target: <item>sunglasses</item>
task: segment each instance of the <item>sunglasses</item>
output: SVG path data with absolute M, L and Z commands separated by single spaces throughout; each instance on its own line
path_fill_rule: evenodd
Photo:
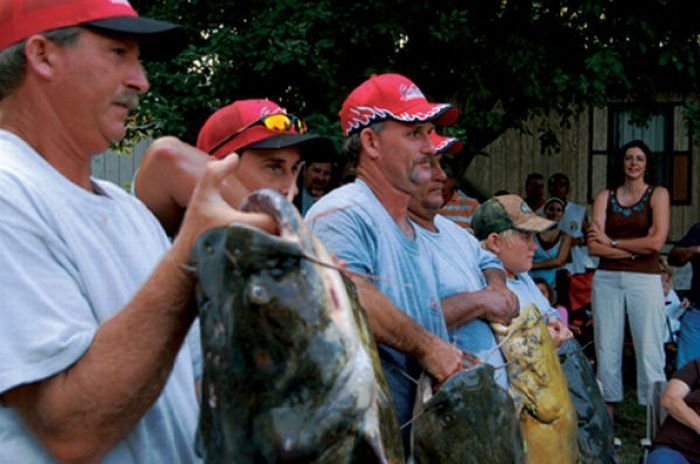
M 257 125 L 261 125 L 272 131 L 282 133 L 290 133 L 305 134 L 308 130 L 307 124 L 303 120 L 296 116 L 282 113 L 277 113 L 266 116 L 247 124 L 231 134 L 227 136 L 211 148 L 207 153 L 212 154 L 217 150 L 237 136 L 252 127 Z

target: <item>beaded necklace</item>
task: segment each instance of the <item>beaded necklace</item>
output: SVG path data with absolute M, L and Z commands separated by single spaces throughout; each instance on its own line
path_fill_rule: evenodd
M 644 208 L 650 197 L 653 189 L 651 186 L 648 186 L 645 191 L 641 199 L 635 204 L 629 207 L 625 207 L 620 205 L 616 197 L 616 190 L 611 190 L 611 197 L 610 201 L 612 206 L 612 210 L 614 213 L 621 214 L 626 217 L 631 216 L 633 212 L 639 212 Z

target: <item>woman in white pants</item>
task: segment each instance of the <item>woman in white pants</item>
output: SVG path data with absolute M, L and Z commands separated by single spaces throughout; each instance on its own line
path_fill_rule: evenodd
M 647 163 L 652 151 L 641 141 L 635 140 L 622 147 L 618 156 L 620 180 L 615 188 L 603 190 L 597 194 L 593 207 L 593 219 L 588 235 L 589 254 L 600 257 L 600 264 L 593 280 L 592 302 L 594 322 L 594 335 L 597 363 L 597 373 L 611 416 L 614 412 L 614 404 L 623 400 L 622 375 L 622 358 L 624 339 L 625 313 L 628 317 L 635 351 L 637 373 L 637 393 L 639 404 L 646 404 L 646 392 L 649 385 L 658 380 L 665 380 L 663 343 L 665 334 L 664 302 L 659 261 L 659 253 L 667 238 L 669 227 L 669 194 L 664 187 L 649 185 L 645 180 Z

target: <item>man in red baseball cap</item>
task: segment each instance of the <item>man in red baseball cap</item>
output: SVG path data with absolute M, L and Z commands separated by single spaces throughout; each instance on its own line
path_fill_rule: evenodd
M 237 158 L 210 163 L 196 188 L 178 236 L 171 245 L 161 226 L 143 204 L 116 185 L 90 177 L 91 158 L 125 135 L 125 119 L 149 85 L 139 59 L 142 50 L 152 57 L 168 57 L 184 44 L 180 27 L 139 17 L 126 0 L 3 0 L 0 4 L 0 243 L 0 280 L 2 284 L 0 336 L 0 463 L 32 462 L 189 463 L 198 461 L 194 448 L 198 414 L 191 350 L 184 341 L 197 312 L 189 303 L 195 278 L 181 268 L 190 260 L 192 244 L 204 230 L 236 221 L 274 230 L 275 225 L 269 216 L 245 214 L 230 207 L 218 192 L 225 178 L 236 168 Z
M 447 330 L 441 309 L 437 283 L 429 256 L 422 251 L 416 238 L 415 224 L 409 219 L 407 208 L 411 194 L 431 179 L 435 163 L 435 148 L 430 139 L 435 124 L 453 124 L 459 113 L 451 104 L 429 102 L 419 88 L 409 78 L 396 74 L 373 75 L 349 94 L 340 111 L 341 126 L 346 138 L 345 149 L 350 159 L 357 159 L 357 180 L 332 191 L 318 200 L 305 215 L 313 231 L 330 251 L 346 262 L 349 271 L 357 273 L 355 278 L 360 298 L 368 314 L 393 399 L 400 425 L 410 423 L 416 385 L 409 379 L 418 377 L 422 367 L 440 383 L 464 366 L 464 354 L 448 342 Z M 410 428 L 401 429 L 407 446 Z M 374 276 L 371 282 L 360 276 Z
M 205 170 L 208 162 L 215 158 L 223 158 L 236 153 L 240 159 L 234 174 L 226 182 L 222 191 L 224 198 L 240 198 L 251 192 L 264 188 L 271 188 L 291 198 L 297 194 L 296 178 L 299 172 L 300 161 L 312 159 L 321 155 L 331 158 L 335 155 L 335 148 L 329 139 L 307 132 L 306 124 L 299 118 L 268 99 L 249 99 L 237 101 L 218 110 L 211 115 L 200 130 L 196 148 L 173 137 L 165 137 L 158 139 L 147 149 L 134 181 L 134 192 L 157 217 L 169 235 L 174 236 L 180 226 L 186 208 L 196 183 Z

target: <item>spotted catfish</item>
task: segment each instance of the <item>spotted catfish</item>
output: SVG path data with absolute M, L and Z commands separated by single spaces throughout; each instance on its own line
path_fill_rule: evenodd
M 567 383 L 552 340 L 537 307 L 532 303 L 522 309 L 520 315 L 506 327 L 496 324 L 492 324 L 502 344 L 502 351 L 508 363 L 508 373 L 511 393 L 520 409 L 520 419 L 527 448 L 528 462 L 533 464 L 548 463 L 556 456 L 556 462 L 562 464 L 573 464 L 577 462 L 579 453 L 577 438 L 577 416 L 567 388 Z
M 329 265 L 331 258 L 315 237 L 307 231 L 294 207 L 282 196 L 270 190 L 263 190 L 250 195 L 243 210 L 269 213 L 278 221 L 279 235 L 271 235 L 255 228 L 237 224 L 208 231 L 197 242 L 192 257 L 200 279 L 197 290 L 204 360 L 199 448 L 206 462 L 271 463 L 401 463 L 404 459 L 398 426 L 374 344 L 361 309 L 340 273 Z

